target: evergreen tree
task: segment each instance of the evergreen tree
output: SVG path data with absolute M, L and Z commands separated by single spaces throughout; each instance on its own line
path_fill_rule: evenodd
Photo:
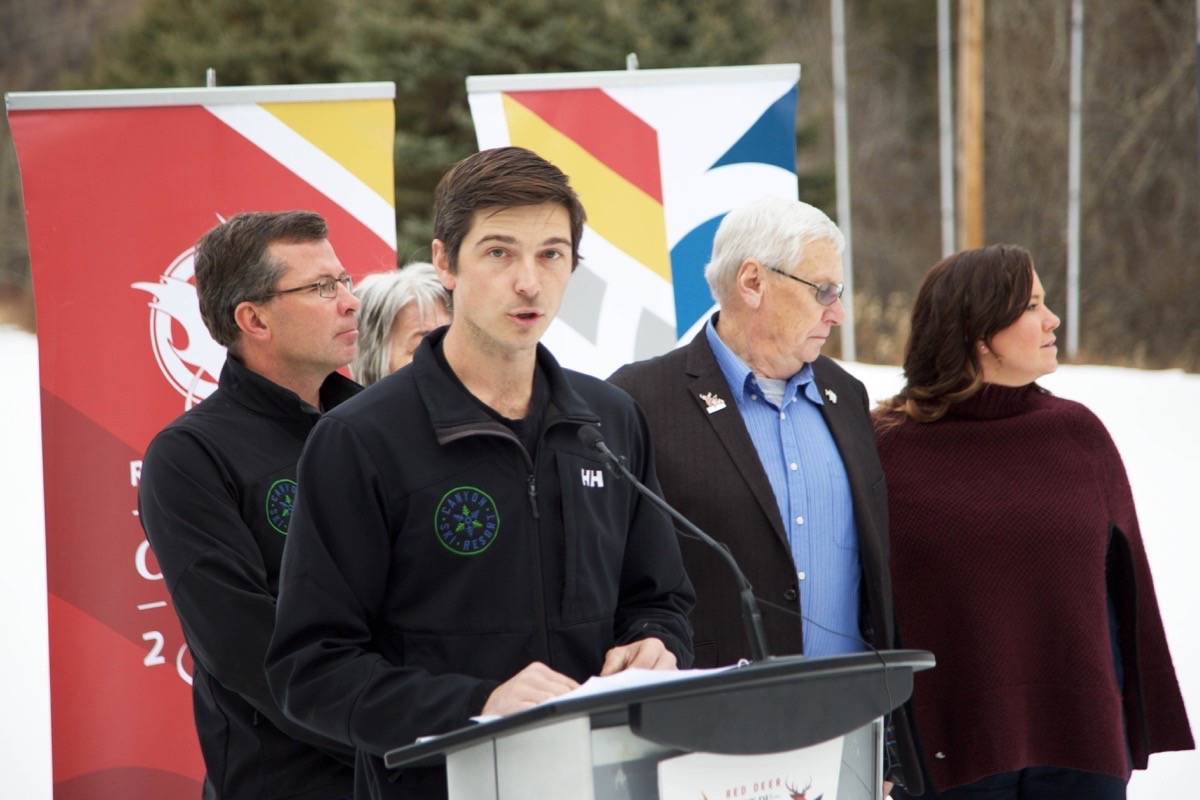
M 627 52 L 636 52 L 643 68 L 723 66 L 758 62 L 773 33 L 764 4 L 722 0 L 699 0 L 689 3 L 655 0 L 375 0 L 147 0 L 141 12 L 128 26 L 101 44 L 89 72 L 72 82 L 95 88 L 201 85 L 207 67 L 215 68 L 220 85 L 392 80 L 397 84 L 395 158 L 398 255 L 401 262 L 429 258 L 432 191 L 449 165 L 476 150 L 476 140 L 464 83 L 468 75 L 559 72 L 623 69 Z M 824 174 L 801 177 L 806 197 L 830 193 L 831 179 Z M 811 131 L 801 131 L 798 145 L 812 140 Z
M 452 163 L 476 150 L 476 139 L 466 98 L 465 77 L 472 75 L 623 69 L 627 52 L 637 52 L 642 68 L 714 66 L 753 63 L 761 51 L 767 26 L 743 3 L 732 0 L 707 0 L 690 4 L 645 0 L 495 0 L 486 4 L 470 0 L 370 0 L 356 4 L 350 75 L 359 80 L 389 79 L 396 81 L 396 196 L 400 261 L 429 258 L 431 196 L 438 179 Z
M 78 80 L 90 88 L 135 88 L 203 85 L 207 67 L 214 67 L 220 85 L 313 83 L 339 81 L 347 67 L 346 29 L 342 3 L 337 0 L 149 0 L 131 24 L 101 45 L 89 73 Z

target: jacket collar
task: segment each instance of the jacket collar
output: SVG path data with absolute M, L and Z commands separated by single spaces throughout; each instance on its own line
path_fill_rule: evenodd
M 761 379 L 755 376 L 748 364 L 722 340 L 716 329 L 716 322 L 719 316 L 718 311 L 703 328 L 709 344 L 709 348 L 731 388 L 740 407 L 746 401 L 752 385 L 761 387 Z M 785 398 L 792 386 L 796 386 L 797 395 L 803 394 L 809 401 L 818 406 L 822 405 L 823 401 L 813 377 L 813 367 L 811 363 L 805 363 L 799 371 L 782 382 L 786 385 Z
M 753 496 L 762 509 L 777 537 L 787 546 L 787 539 L 774 495 L 764 469 L 732 395 L 730 386 L 716 359 L 708 342 L 706 332 L 703 327 L 685 348 L 685 371 L 690 378 L 689 393 L 704 413 L 715 434 L 734 463 L 737 472 L 745 481 Z M 714 399 L 725 403 L 725 407 L 715 410 Z M 713 320 L 715 325 L 717 318 L 715 314 Z
M 859 489 L 867 486 L 866 479 L 870 474 L 862 458 L 846 457 L 862 444 L 861 421 L 864 414 L 869 415 L 869 410 L 863 406 L 861 397 L 844 390 L 844 397 L 838 397 L 836 389 L 845 386 L 845 381 L 836 378 L 836 367 L 832 359 L 821 355 L 813 363 L 813 382 L 816 387 L 829 402 L 823 402 L 820 406 L 821 414 L 840 453 L 857 507 Z
M 310 420 L 314 425 L 321 412 L 304 401 L 297 394 L 251 370 L 233 355 L 228 354 L 219 379 L 220 389 L 238 403 L 259 414 L 289 420 Z M 334 371 L 326 379 L 320 388 L 320 397 L 323 408 L 329 410 L 362 390 L 360 385 Z
M 440 440 L 445 440 L 446 436 L 480 426 L 490 428 L 497 425 L 466 392 L 461 383 L 455 380 L 442 369 L 434 352 L 446 335 L 448 328 L 441 328 L 426 336 L 415 353 L 412 365 L 419 394 Z M 544 425 L 561 419 L 594 424 L 600 419 L 571 385 L 565 372 L 547 349 L 539 343 L 536 352 L 537 364 L 546 376 L 549 389 L 549 402 Z

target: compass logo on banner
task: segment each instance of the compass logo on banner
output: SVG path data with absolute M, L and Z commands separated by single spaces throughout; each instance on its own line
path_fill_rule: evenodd
M 132 288 L 147 292 L 155 299 L 150 303 L 149 330 L 152 349 L 157 363 L 166 381 L 183 396 L 185 411 L 215 391 L 226 350 L 212 339 L 201 318 L 194 278 L 194 247 L 190 247 L 172 261 L 161 274 L 157 283 L 141 282 L 132 284 Z

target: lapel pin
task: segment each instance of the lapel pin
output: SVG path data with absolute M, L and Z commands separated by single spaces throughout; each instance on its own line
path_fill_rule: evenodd
M 698 396 L 705 404 L 705 409 L 708 414 L 712 414 L 727 407 L 724 400 L 714 393 L 710 392 L 708 393 L 702 393 Z
M 826 388 L 824 392 L 830 403 L 835 404 L 838 402 L 837 394 L 831 389 Z

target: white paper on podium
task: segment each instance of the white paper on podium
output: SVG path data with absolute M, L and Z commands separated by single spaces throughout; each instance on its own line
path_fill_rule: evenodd
M 544 702 L 554 703 L 645 686 L 658 685 L 684 681 L 734 668 L 733 666 L 705 669 L 669 670 L 628 669 L 605 677 L 595 676 L 591 677 L 576 689 Z
M 696 800 L 700 798 L 745 798 L 749 800 L 787 800 L 799 796 L 810 798 L 837 798 L 844 740 L 839 737 L 810 747 L 780 753 L 756 755 L 721 755 L 705 753 L 694 753 L 661 761 L 658 765 L 658 786 L 660 800 Z
M 667 670 L 629 669 L 604 677 L 592 676 L 576 689 L 545 701 L 541 704 L 550 704 L 645 686 L 658 685 L 683 681 L 736 668 L 732 666 L 705 669 Z M 500 715 L 481 715 L 471 718 L 475 723 L 486 723 L 499 719 Z

